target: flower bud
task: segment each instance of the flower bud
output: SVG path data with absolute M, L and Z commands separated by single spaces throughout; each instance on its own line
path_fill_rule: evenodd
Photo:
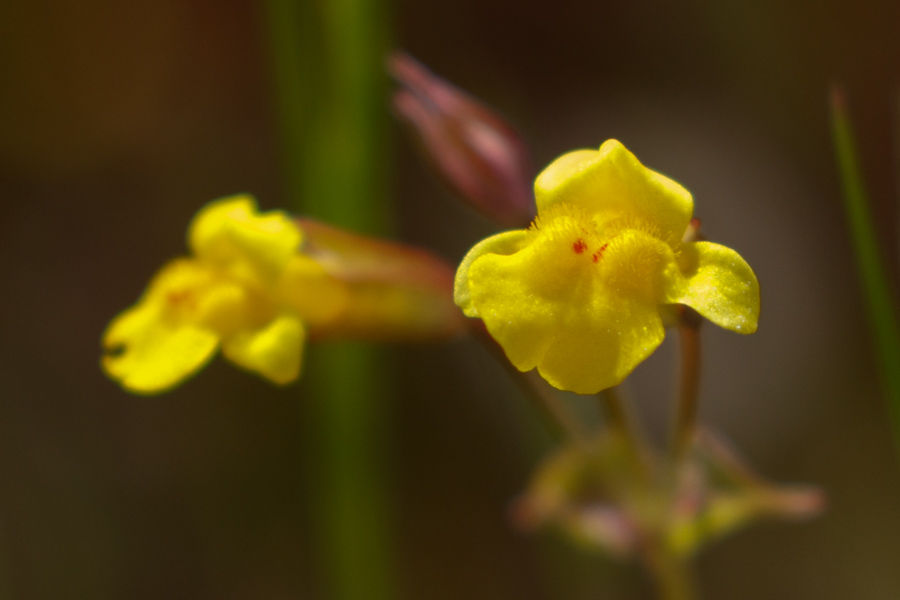
M 508 226 L 525 226 L 533 219 L 535 212 L 532 184 L 534 172 L 530 155 L 521 137 L 506 120 L 476 100 L 432 73 L 408 55 L 396 52 L 389 60 L 388 69 L 402 87 L 394 94 L 393 103 L 396 114 L 412 129 L 429 161 L 449 187 L 465 201 L 490 218 Z

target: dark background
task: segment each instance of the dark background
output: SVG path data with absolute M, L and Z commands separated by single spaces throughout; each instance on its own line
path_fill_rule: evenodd
M 282 598 L 320 598 L 309 496 L 315 462 L 305 404 L 317 401 L 302 385 L 280 390 L 219 360 L 170 395 L 149 399 L 126 395 L 98 369 L 99 337 L 109 319 L 134 301 L 155 269 L 183 250 L 189 218 L 208 200 L 247 190 L 267 209 L 286 205 L 261 10 L 255 3 L 169 0 L 141 3 L 7 0 L 0 5 L 0 424 L 0 596 L 14 598 Z M 702 419 L 728 435 L 758 469 L 776 480 L 818 483 L 829 493 L 826 515 L 804 524 L 764 523 L 710 547 L 697 560 L 706 598 L 896 598 L 900 592 L 900 476 L 864 320 L 833 159 L 826 106 L 830 83 L 841 82 L 847 93 L 886 255 L 895 268 L 900 3 L 872 1 L 515 2 L 511 0 L 400 1 L 393 6 L 396 43 L 521 125 L 541 167 L 564 151 L 618 137 L 646 164 L 690 188 L 708 236 L 741 252 L 761 281 L 763 308 L 759 333 L 748 338 L 706 327 Z M 647 598 L 652 593 L 638 569 L 574 551 L 551 533 L 527 536 L 514 532 L 506 513 L 544 448 L 535 444 L 534 417 L 496 364 L 469 340 L 422 348 L 391 348 L 397 394 L 390 405 L 393 513 L 396 521 L 397 576 L 403 599 Z M 436 184 L 395 125 L 393 192 L 398 238 L 429 247 L 453 262 L 494 227 L 455 202 Z M 629 388 L 654 431 L 663 431 L 675 359 L 669 342 L 631 378 Z

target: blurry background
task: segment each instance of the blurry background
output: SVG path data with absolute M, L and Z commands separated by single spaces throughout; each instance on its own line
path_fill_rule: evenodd
M 139 3 L 6 0 L 0 6 L 0 246 L 4 274 L 0 302 L 0 598 L 323 598 L 309 501 L 318 457 L 310 449 L 317 433 L 304 416 L 315 397 L 300 385 L 279 390 L 218 360 L 181 388 L 158 398 L 129 397 L 98 369 L 99 336 L 113 315 L 134 302 L 156 268 L 183 251 L 186 224 L 203 203 L 228 194 L 252 191 L 266 210 L 286 205 L 261 8 L 253 2 L 173 0 Z M 705 598 L 896 598 L 900 592 L 900 477 L 859 300 L 858 284 L 844 223 L 827 117 L 828 83 L 845 85 L 887 257 L 895 268 L 900 4 L 879 1 L 589 2 L 522 3 L 506 0 L 396 1 L 393 39 L 436 71 L 507 114 L 531 140 L 539 167 L 565 151 L 618 137 L 646 164 L 690 188 L 708 237 L 739 250 L 759 275 L 763 292 L 761 331 L 747 339 L 706 326 L 701 418 L 729 436 L 759 471 L 777 480 L 819 483 L 829 495 L 829 512 L 809 524 L 762 524 L 706 549 L 697 560 Z M 397 395 L 383 409 L 391 430 L 389 491 L 395 528 L 396 577 L 402 599 L 648 598 L 652 592 L 637 568 L 576 551 L 550 533 L 528 536 L 514 532 L 506 513 L 547 444 L 534 415 L 492 359 L 472 342 L 463 340 L 439 346 L 389 349 Z M 399 239 L 429 247 L 452 262 L 495 227 L 452 200 L 425 169 L 398 127 L 394 125 L 392 196 Z M 630 379 L 629 388 L 648 423 L 663 431 L 675 359 L 668 343 Z

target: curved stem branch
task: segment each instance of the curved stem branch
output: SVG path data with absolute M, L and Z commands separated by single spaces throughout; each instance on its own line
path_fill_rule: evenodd
M 582 425 L 576 417 L 569 409 L 559 394 L 546 383 L 536 371 L 521 372 L 508 360 L 503 350 L 482 325 L 481 327 L 473 327 L 473 332 L 478 340 L 496 357 L 498 361 L 510 375 L 522 391 L 540 408 L 542 412 L 561 434 L 573 442 L 579 444 L 587 443 L 588 435 Z
M 622 398 L 618 387 L 613 387 L 602 391 L 598 396 L 600 407 L 606 419 L 607 426 L 610 432 L 622 437 L 637 468 L 643 476 L 649 475 L 649 449 L 642 435 L 640 430 L 634 422 Z

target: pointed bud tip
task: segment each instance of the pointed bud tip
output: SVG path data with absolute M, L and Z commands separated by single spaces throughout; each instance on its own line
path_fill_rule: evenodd
M 846 111 L 846 95 L 842 86 L 836 82 L 832 82 L 829 87 L 830 106 L 834 114 L 844 114 Z
M 498 114 L 448 82 L 434 75 L 425 67 L 405 53 L 395 52 L 387 59 L 387 69 L 401 87 L 393 95 L 393 111 L 409 128 L 419 143 L 420 150 L 440 177 L 457 196 L 490 218 L 506 225 L 527 226 L 534 217 L 535 210 L 532 186 L 534 171 L 529 151 L 518 132 Z
M 407 53 L 403 51 L 398 50 L 390 53 L 385 62 L 385 67 L 389 75 L 402 84 L 408 84 L 409 81 L 421 79 L 422 75 L 427 73 L 427 69 Z
M 795 486 L 788 489 L 783 489 L 777 502 L 778 508 L 782 515 L 796 519 L 804 520 L 813 518 L 823 513 L 827 505 L 827 499 L 825 493 L 818 488 L 807 486 Z

